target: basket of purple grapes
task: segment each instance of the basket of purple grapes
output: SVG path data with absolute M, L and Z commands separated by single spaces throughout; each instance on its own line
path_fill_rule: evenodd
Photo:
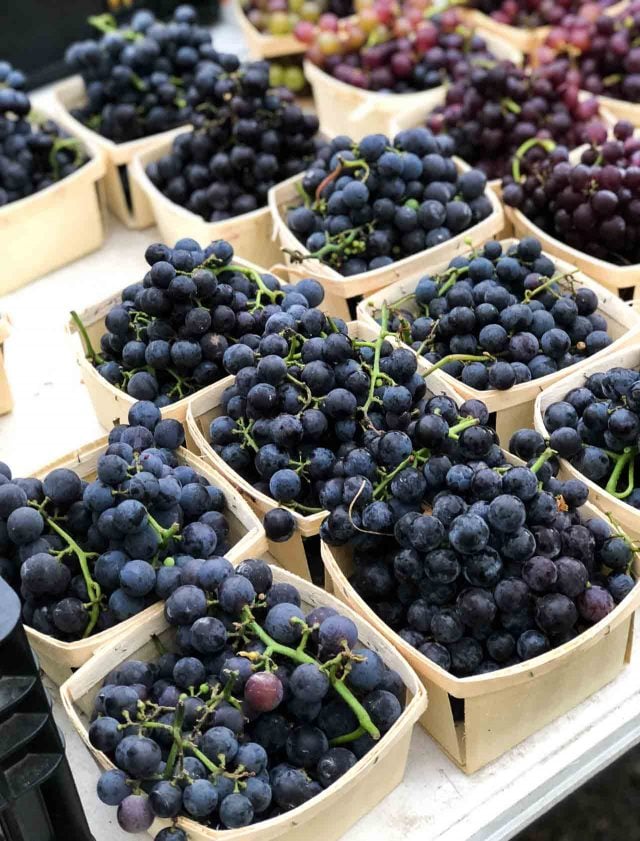
M 589 488 L 590 500 L 601 509 L 610 513 L 620 525 L 636 537 L 640 536 L 640 499 L 639 478 L 640 405 L 635 402 L 640 391 L 640 353 L 635 341 L 629 346 L 556 383 L 538 396 L 535 408 L 535 428 L 558 453 L 564 470 L 584 482 Z
M 637 313 L 619 298 L 564 261 L 544 253 L 536 237 L 491 241 L 431 268 L 419 279 L 400 281 L 360 302 L 357 309 L 358 319 L 380 330 L 384 313 L 385 328 L 418 353 L 420 370 L 430 373 L 438 370 L 462 398 L 483 400 L 491 413 L 497 410 L 496 429 L 505 441 L 515 428 L 532 422 L 535 397 L 572 371 L 584 369 L 621 346 L 637 339 L 640 332 L 640 319 Z
M 309 841 L 333 841 L 400 783 L 404 773 L 412 730 L 427 706 L 426 692 L 414 672 L 386 640 L 356 613 L 319 588 L 261 560 L 248 558 L 235 567 L 219 557 L 205 561 L 198 585 L 180 586 L 146 621 L 119 638 L 117 648 L 105 647 L 60 689 L 67 713 L 104 771 L 98 782 L 98 798 L 116 809 L 119 827 L 132 833 L 149 831 L 157 841 L 208 841 L 257 837 L 267 839 L 298 837 L 302 830 Z
M 422 724 L 464 771 L 473 773 L 613 680 L 629 661 L 633 635 L 633 615 L 640 601 L 636 544 L 589 502 L 586 484 L 558 470 L 558 458 L 534 429 L 518 430 L 510 442 L 522 460 L 499 449 L 485 407 L 472 400 L 458 408 L 453 401 L 435 397 L 406 439 L 431 443 L 402 460 L 397 456 L 385 487 L 359 476 L 361 502 L 349 503 L 343 478 L 342 497 L 321 528 L 324 567 L 334 592 L 389 639 L 416 670 L 426 687 L 431 703 Z M 452 439 L 446 430 L 473 408 L 479 422 Z
M 13 477 L 8 465 L 0 465 L 0 538 L 2 545 L 0 573 L 21 596 L 23 621 L 31 645 L 38 654 L 42 669 L 60 684 L 103 645 L 109 645 L 120 633 L 141 623 L 157 603 L 168 597 L 179 585 L 195 580 L 200 566 L 211 556 L 224 555 L 233 562 L 251 552 L 261 552 L 266 546 L 262 524 L 223 476 L 185 449 L 183 425 L 173 419 L 161 419 L 159 408 L 141 400 L 130 409 L 128 423 L 117 425 L 108 436 L 61 458 L 27 478 Z

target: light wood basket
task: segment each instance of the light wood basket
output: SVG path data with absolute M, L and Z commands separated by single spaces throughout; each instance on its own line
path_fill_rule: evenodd
M 0 416 L 11 412 L 13 408 L 13 400 L 11 390 L 6 371 L 4 356 L 4 343 L 11 331 L 10 320 L 6 314 L 0 312 Z
M 271 215 L 268 206 L 219 222 L 207 222 L 201 216 L 170 200 L 151 182 L 146 173 L 146 165 L 170 152 L 175 135 L 171 138 L 164 136 L 149 144 L 132 158 L 129 168 L 129 179 L 136 192 L 144 195 L 159 228 L 163 242 L 174 242 L 184 237 L 191 237 L 202 243 L 207 243 L 217 239 L 224 239 L 232 245 L 236 254 L 261 265 L 271 266 L 280 260 L 280 251 L 273 238 Z
M 544 412 L 550 404 L 563 400 L 569 391 L 584 385 L 587 377 L 593 373 L 605 371 L 618 366 L 636 369 L 640 369 L 640 340 L 636 339 L 631 345 L 622 349 L 618 349 L 599 359 L 594 359 L 594 363 L 574 373 L 555 383 L 537 396 L 534 411 L 534 427 L 546 438 L 549 434 L 544 423 Z M 609 513 L 621 524 L 623 528 L 635 537 L 640 537 L 640 510 L 611 495 L 602 487 L 582 474 L 567 460 L 561 459 L 562 469 L 573 478 L 578 478 L 589 487 L 589 500 L 605 513 Z
M 129 410 L 137 401 L 125 391 L 109 383 L 97 370 L 86 357 L 82 339 L 71 317 L 66 324 L 66 331 L 73 352 L 81 372 L 81 376 L 92 403 L 99 422 L 105 429 L 110 430 L 115 423 L 126 423 Z M 82 311 L 78 314 L 85 327 L 95 349 L 99 349 L 101 336 L 106 332 L 105 319 L 110 309 L 121 301 L 121 292 L 111 296 Z M 182 422 L 186 419 L 187 404 L 192 397 L 188 396 L 169 405 L 161 410 L 162 416 L 166 418 L 174 418 Z M 243 266 L 259 272 L 265 272 L 262 268 L 240 258 L 234 258 L 234 264 Z M 230 385 L 233 377 L 226 377 L 219 381 Z
M 111 628 L 81 640 L 72 642 L 62 642 L 25 625 L 25 629 L 31 645 L 39 657 L 42 670 L 58 684 L 69 678 L 73 671 L 84 664 L 104 645 L 112 650 L 114 641 L 123 634 L 144 624 L 147 618 L 163 608 L 161 604 L 151 606 L 135 616 Z M 248 557 L 261 555 L 266 549 L 266 539 L 261 522 L 246 503 L 240 498 L 226 478 L 201 459 L 181 447 L 178 452 L 179 462 L 191 467 L 224 492 L 226 503 L 225 513 L 229 526 L 229 536 L 232 547 L 226 556 L 234 564 Z M 90 481 L 96 477 L 98 459 L 107 449 L 109 439 L 105 436 L 41 468 L 32 475 L 36 478 L 42 479 L 54 469 L 65 467 L 72 470 L 83 479 Z
M 612 97 L 598 95 L 598 100 L 613 116 L 615 121 L 620 120 L 627 120 L 637 127 L 640 127 L 640 103 L 633 103 Z
M 277 817 L 238 830 L 213 830 L 182 816 L 177 822 L 193 841 L 336 841 L 358 820 L 365 815 L 401 782 L 405 771 L 413 727 L 427 707 L 427 695 L 414 671 L 377 630 L 338 600 L 321 589 L 277 567 L 272 567 L 274 580 L 294 585 L 300 591 L 304 609 L 322 605 L 334 607 L 357 624 L 360 642 L 379 654 L 387 666 L 399 672 L 407 691 L 407 705 L 397 722 L 362 759 L 333 785 L 304 805 Z M 128 658 L 152 659 L 158 655 L 151 636 L 158 636 L 164 644 L 170 644 L 175 632 L 166 621 L 159 605 L 140 625 L 131 629 L 111 646 L 105 646 L 60 689 L 62 702 L 74 726 L 102 769 L 114 767 L 104 754 L 95 750 L 89 741 L 86 722 L 91 713 L 95 697 L 108 673 Z M 149 832 L 152 836 L 171 822 L 156 820 Z
M 213 449 L 209 440 L 209 429 L 211 421 L 223 413 L 221 403 L 223 392 L 228 383 L 220 382 L 192 398 L 189 402 L 186 423 L 190 438 L 201 457 L 224 475 L 262 519 L 267 512 L 281 506 L 271 497 L 256 490 L 253 485 L 229 467 Z M 322 523 L 329 513 L 325 511 L 305 516 L 289 508 L 296 522 L 296 530 L 292 538 L 282 543 L 269 542 L 269 552 L 284 568 L 306 579 L 311 580 L 303 539 L 318 535 Z M 460 395 L 437 373 L 426 379 L 428 390 L 434 394 L 445 394 L 460 403 Z M 367 324 L 352 322 L 348 324 L 349 336 L 371 341 L 375 339 L 377 331 Z
M 483 676 L 458 678 L 438 666 L 405 641 L 380 619 L 364 600 L 355 592 L 347 577 L 353 570 L 352 558 L 348 549 L 332 547 L 322 543 L 322 556 L 325 567 L 325 587 L 363 616 L 388 639 L 414 668 L 427 689 L 430 704 L 420 723 L 456 764 L 467 773 L 472 774 L 580 703 L 618 676 L 632 656 L 634 613 L 640 602 L 640 585 L 606 617 L 573 640 L 534 659 Z M 463 700 L 463 721 L 454 720 L 451 698 Z M 588 503 L 580 510 L 588 516 L 603 516 L 594 505 Z M 517 457 L 506 455 L 511 464 L 524 464 Z M 640 563 L 636 557 L 635 575 L 640 574 Z
M 445 86 L 440 86 L 421 92 L 401 94 L 371 92 L 338 80 L 311 62 L 305 59 L 304 74 L 312 89 L 321 129 L 329 138 L 345 134 L 357 141 L 369 133 L 391 134 L 391 121 L 406 110 L 421 106 L 428 112 L 439 103 Z M 490 49 L 499 59 L 509 59 L 518 65 L 522 62 L 522 53 L 513 40 L 506 40 L 479 26 L 474 26 L 475 32 L 485 38 Z
M 57 114 L 38 107 L 37 112 L 39 117 L 52 119 L 82 141 L 89 158 L 85 164 L 63 179 L 32 195 L 0 207 L 0 251 L 3 256 L 2 272 L 0 276 L 0 295 L 5 295 L 52 271 L 76 260 L 100 247 L 104 239 L 103 211 L 100 192 L 100 183 L 107 169 L 106 159 L 99 145 L 90 138 L 64 123 Z
M 129 177 L 130 164 L 136 154 L 157 143 L 159 139 L 170 139 L 184 130 L 184 126 L 169 131 L 127 142 L 118 144 L 93 131 L 71 115 L 71 109 L 84 105 L 86 101 L 84 82 L 80 76 L 73 76 L 54 86 L 53 93 L 57 108 L 55 119 L 70 132 L 100 149 L 104 156 L 106 168 L 104 174 L 104 188 L 107 206 L 124 225 L 132 229 L 142 229 L 153 225 L 154 219 L 151 207 L 145 195 Z M 84 218 L 78 226 L 80 230 L 85 223 Z M 125 189 L 124 183 L 128 184 L 129 198 Z
M 640 314 L 619 299 L 616 294 L 604 288 L 579 271 L 574 271 L 575 286 L 590 288 L 598 298 L 598 312 L 606 317 L 614 341 L 612 345 L 571 367 L 526 383 L 519 384 L 505 391 L 495 390 L 476 390 L 440 370 L 441 377 L 460 395 L 462 400 L 477 399 L 485 403 L 490 412 L 497 412 L 496 430 L 505 444 L 515 429 L 531 426 L 533 422 L 534 404 L 537 395 L 544 392 L 556 382 L 565 381 L 572 372 L 589 370 L 602 359 L 628 344 L 640 341 Z M 357 318 L 377 331 L 381 329 L 373 316 L 384 304 L 393 305 L 395 301 L 415 291 L 419 278 L 401 281 L 362 300 L 357 307 Z M 449 260 L 423 266 L 423 274 L 435 274 L 447 268 Z M 574 267 L 553 255 L 557 267 L 563 274 Z M 504 250 L 519 240 L 512 238 L 500 240 Z M 428 370 L 431 366 L 420 356 L 419 363 L 421 370 Z
M 247 44 L 250 59 L 268 59 L 303 54 L 306 50 L 306 46 L 291 33 L 282 35 L 273 35 L 261 32 L 250 22 L 243 9 L 240 0 L 233 0 L 232 6 L 235 12 L 235 18 Z
M 475 9 L 467 9 L 464 14 L 468 24 L 482 30 L 512 45 L 522 53 L 528 56 L 535 52 L 543 43 L 552 27 L 546 26 L 527 28 L 519 27 L 501 23 L 495 20 L 489 15 Z
M 380 290 L 401 279 L 408 280 L 423 276 L 425 263 L 448 260 L 497 235 L 504 228 L 504 215 L 501 203 L 493 191 L 488 188 L 486 192 L 493 209 L 487 218 L 443 243 L 397 261 L 388 266 L 348 277 L 342 275 L 317 259 L 310 259 L 295 265 L 285 254 L 286 270 L 291 277 L 315 277 L 321 282 L 325 290 L 325 302 L 329 312 L 346 320 L 351 318 L 348 301 Z M 303 177 L 301 173 L 272 188 L 269 192 L 269 202 L 274 228 L 274 237 L 278 238 L 281 249 L 297 250 L 305 253 L 304 246 L 286 225 L 286 207 L 299 204 L 300 198 L 297 188 Z M 456 158 L 458 170 L 463 171 L 468 167 Z
M 603 286 L 614 291 L 640 286 L 640 264 L 625 266 L 619 266 L 604 260 L 591 256 L 568 245 L 539 228 L 519 210 L 505 205 L 505 211 L 507 218 L 513 226 L 515 237 L 520 238 L 527 236 L 534 236 L 540 240 L 545 251 L 555 258 L 559 258 L 580 269 Z

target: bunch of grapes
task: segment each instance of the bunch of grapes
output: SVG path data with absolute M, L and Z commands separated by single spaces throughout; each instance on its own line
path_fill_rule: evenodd
M 177 420 L 160 418 L 159 408 L 144 400 L 131 406 L 127 425 L 118 425 L 111 431 L 106 452 L 97 459 L 97 477 L 88 483 L 68 468 L 55 468 L 42 481 L 32 478 L 12 478 L 11 469 L 0 463 L 0 574 L 21 595 L 23 622 L 42 633 L 70 643 L 102 631 L 134 616 L 159 599 L 165 599 L 179 586 L 192 583 L 205 560 L 228 551 L 229 524 L 225 515 L 226 501 L 223 492 L 180 460 L 177 450 L 185 443 L 184 429 Z
M 594 97 L 580 99 L 578 87 L 567 82 L 564 76 L 551 79 L 546 69 L 527 71 L 518 68 L 508 61 L 499 61 L 490 66 L 475 66 L 466 78 L 449 85 L 444 104 L 435 108 L 427 118 L 426 125 L 435 132 L 445 131 L 453 138 L 457 154 L 470 164 L 483 170 L 490 179 L 501 178 L 509 169 L 513 156 L 523 142 L 533 137 L 550 138 L 571 149 L 587 143 L 601 143 L 606 139 L 607 129 L 599 113 L 598 100 Z
M 382 134 L 368 135 L 357 143 L 340 135 L 324 146 L 302 179 L 303 203 L 287 211 L 286 224 L 304 246 L 307 253 L 296 251 L 288 252 L 294 263 L 312 257 L 320 260 L 347 277 L 386 266 L 400 259 L 436 246 L 469 229 L 492 213 L 492 204 L 485 191 L 488 179 L 480 170 L 470 170 L 460 175 L 452 156 L 455 146 L 448 135 L 435 136 L 424 127 L 400 132 L 392 141 Z
M 278 90 L 282 88 L 295 94 L 300 95 L 308 91 L 308 85 L 300 62 L 292 58 L 283 57 L 276 60 L 269 60 L 269 84 L 272 89 Z
M 0 62 L 0 207 L 31 195 L 50 186 L 74 172 L 86 162 L 87 157 L 78 141 L 64 133 L 54 121 L 48 120 L 38 123 L 31 113 L 31 102 L 24 90 L 26 80 L 24 75 L 6 62 Z
M 68 48 L 65 58 L 69 68 L 81 75 L 85 85 L 87 104 L 72 110 L 72 114 L 90 128 L 118 144 L 168 130 L 188 122 L 191 115 L 190 88 L 197 71 L 203 64 L 235 68 L 237 57 L 218 53 L 212 46 L 210 30 L 198 25 L 196 9 L 188 5 L 178 5 L 168 23 L 158 22 L 151 11 L 142 8 L 134 13 L 128 26 L 119 28 L 114 18 L 108 14 L 89 18 L 90 22 L 103 33 L 99 41 L 89 40 L 74 43 Z
M 636 471 L 640 464 L 640 373 L 635 370 L 618 367 L 586 376 L 584 386 L 572 389 L 562 399 L 549 405 L 544 411 L 544 423 L 549 435 L 550 446 L 589 479 L 605 488 L 609 493 L 635 508 L 640 508 L 640 489 L 637 484 Z
M 539 58 L 543 63 L 557 64 L 559 73 L 574 75 L 580 87 L 594 94 L 600 94 L 635 103 L 640 103 L 640 2 L 634 0 L 616 16 L 601 14 L 594 20 L 582 14 L 569 15 L 557 26 L 552 29 L 539 52 Z
M 464 78 L 475 64 L 496 60 L 484 38 L 465 26 L 459 11 L 451 9 L 427 19 L 420 18 L 418 22 L 399 6 L 387 0 L 378 0 L 351 17 L 342 20 L 321 18 L 318 29 L 307 23 L 299 23 L 295 30 L 298 38 L 308 44 L 307 58 L 340 81 L 367 90 L 398 93 L 422 91 L 439 86 L 448 81 Z
M 305 114 L 294 102 L 292 92 L 270 90 L 270 72 L 268 62 L 257 62 L 238 67 L 232 74 L 213 64 L 202 66 L 196 73 L 193 84 L 198 100 L 193 118 L 194 131 L 178 135 L 174 140 L 170 152 L 147 166 L 148 177 L 168 198 L 209 221 L 216 222 L 266 206 L 268 191 L 274 184 L 302 171 L 314 157 L 321 145 L 317 139 L 318 119 L 314 114 Z
M 432 364 L 431 371 L 440 369 L 475 389 L 508 389 L 515 385 L 552 374 L 608 347 L 612 341 L 605 318 L 598 311 L 598 298 L 592 290 L 574 285 L 573 278 L 558 271 L 552 259 L 543 253 L 538 239 L 528 237 L 504 250 L 499 242 L 489 240 L 481 249 L 452 259 L 447 269 L 437 274 L 424 276 L 418 281 L 415 292 L 392 304 L 388 318 L 388 328 Z M 379 311 L 373 314 L 380 323 L 383 314 Z
M 84 340 L 88 358 L 105 379 L 137 400 L 149 400 L 161 408 L 185 397 L 225 376 L 223 361 L 230 346 L 242 347 L 251 353 L 258 347 L 267 320 L 273 313 L 283 311 L 295 303 L 299 306 L 317 306 L 324 298 L 323 288 L 316 281 L 304 280 L 282 290 L 279 282 L 273 275 L 261 275 L 255 270 L 233 264 L 233 247 L 221 239 L 203 249 L 193 239 L 182 239 L 172 248 L 156 242 L 148 247 L 144 255 L 150 267 L 142 281 L 126 287 L 121 294 L 122 300 L 111 308 L 104 319 L 107 330 L 100 339 L 100 352 L 95 351 L 85 328 L 76 313 L 71 313 Z
M 242 7 L 248 19 L 258 31 L 271 35 L 285 35 L 293 32 L 301 22 L 313 25 L 325 21 L 345 17 L 353 13 L 353 0 L 243 0 Z
M 506 204 L 518 209 L 538 227 L 572 247 L 598 258 L 620 265 L 640 263 L 640 136 L 634 136 L 634 128 L 628 121 L 619 121 L 614 128 L 612 138 L 583 152 L 579 163 L 571 164 L 567 147 L 554 145 L 553 141 L 533 139 L 524 143 L 514 159 L 512 175 L 503 179 L 503 199 Z
M 603 6 L 610 5 L 614 0 L 600 0 L 594 3 L 586 3 L 582 0 L 474 0 L 473 6 L 500 23 L 523 28 L 533 28 L 551 25 L 555 26 L 563 24 L 566 19 L 574 15 L 586 19 L 597 13 Z
M 387 668 L 377 652 L 358 645 L 358 631 L 354 622 L 326 605 L 304 611 L 299 591 L 289 583 L 273 581 L 272 568 L 263 561 L 249 558 L 234 569 L 223 557 L 202 561 L 195 582 L 175 589 L 165 604 L 165 617 L 175 629 L 170 646 L 155 662 L 127 660 L 110 673 L 96 698 L 89 737 L 93 746 L 108 755 L 117 767 L 102 774 L 97 787 L 99 800 L 117 809 L 119 827 L 131 833 L 148 830 L 156 817 L 175 822 L 155 835 L 155 841 L 187 841 L 179 819 L 184 816 L 214 829 L 237 829 L 295 809 L 327 789 L 356 764 L 402 715 L 406 690 L 398 673 Z

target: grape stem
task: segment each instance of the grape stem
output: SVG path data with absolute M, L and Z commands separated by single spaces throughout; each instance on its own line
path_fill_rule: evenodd
M 358 727 L 357 729 L 347 734 L 342 735 L 334 738 L 329 743 L 331 747 L 340 746 L 340 745 L 349 743 L 354 741 L 367 733 L 362 727 Z
M 374 359 L 368 396 L 362 410 L 365 416 L 368 416 L 368 411 L 374 398 L 376 383 L 380 370 L 380 358 L 382 345 L 388 333 L 388 325 L 389 311 L 386 303 L 383 303 L 381 311 L 380 332 L 375 341 Z
M 104 362 L 103 357 L 95 351 L 85 326 L 76 311 L 71 311 L 70 313 L 71 317 L 79 332 L 85 346 L 85 355 L 92 363 L 96 367 Z
M 547 152 L 553 151 L 557 145 L 553 140 L 534 137 L 524 141 L 515 153 L 512 163 L 512 175 L 515 183 L 521 183 L 522 178 L 520 164 L 525 154 L 532 148 L 539 145 Z
M 266 646 L 268 650 L 286 657 L 298 663 L 314 664 L 321 669 L 322 664 L 306 652 L 283 645 L 277 642 L 256 622 L 248 605 L 243 608 L 242 615 L 242 623 L 250 628 L 255 634 Z M 329 677 L 331 685 L 355 714 L 361 727 L 375 740 L 379 739 L 381 735 L 379 730 L 373 722 L 364 708 L 346 685 L 331 673 Z
M 92 632 L 99 618 L 100 610 L 101 589 L 99 584 L 92 577 L 89 568 L 88 556 L 66 531 L 65 531 L 49 516 L 41 512 L 41 516 L 43 516 L 49 527 L 54 531 L 67 543 L 69 547 L 76 555 L 78 559 L 87 589 L 91 606 L 88 623 L 83 634 L 83 638 L 88 637 Z
M 444 357 L 430 367 L 423 375 L 424 379 L 441 368 L 445 365 L 450 362 L 456 361 L 467 362 L 477 361 L 486 363 L 496 361 L 495 357 L 487 353 L 481 355 L 453 354 Z
M 160 537 L 162 544 L 160 548 L 164 549 L 170 540 L 177 535 L 180 529 L 179 523 L 174 523 L 169 529 L 163 528 L 147 511 L 147 516 L 149 524 L 159 537 Z
M 617 461 L 605 488 L 606 491 L 619 499 L 624 499 L 631 494 L 634 488 L 635 459 L 638 454 L 638 448 L 634 447 L 629 447 Z M 622 491 L 618 492 L 617 488 L 621 476 L 625 468 L 627 471 L 627 487 Z
M 428 459 L 430 455 L 430 451 L 427 447 L 412 453 L 406 458 L 392 471 L 386 475 L 380 483 L 375 487 L 372 498 L 376 499 L 380 497 L 388 484 L 394 479 L 397 474 L 407 467 Z
M 546 462 L 556 455 L 557 455 L 557 451 L 551 448 L 546 448 L 543 452 L 529 469 L 536 474 Z

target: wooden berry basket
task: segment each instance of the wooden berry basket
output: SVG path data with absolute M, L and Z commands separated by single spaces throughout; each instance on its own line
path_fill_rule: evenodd
M 273 35 L 261 32 L 250 22 L 243 9 L 240 0 L 233 0 L 232 4 L 235 12 L 235 18 L 238 25 L 243 34 L 248 47 L 250 59 L 268 59 L 301 54 L 305 52 L 306 46 L 291 33 L 282 35 Z
M 191 398 L 188 406 L 186 424 L 189 435 L 194 444 L 195 451 L 218 471 L 223 473 L 227 479 L 245 499 L 261 519 L 269 511 L 281 506 L 271 497 L 255 489 L 252 484 L 244 479 L 227 465 L 211 446 L 209 440 L 209 427 L 212 420 L 222 414 L 222 394 L 228 383 L 221 381 Z M 289 508 L 296 522 L 296 531 L 289 541 L 279 543 L 269 542 L 269 551 L 276 561 L 286 569 L 306 579 L 311 580 L 303 539 L 318 536 L 323 520 L 329 515 L 327 510 L 305 516 Z M 438 372 L 426 380 L 429 392 L 449 395 L 457 402 L 461 402 L 460 396 Z M 351 321 L 348 326 L 350 336 L 366 340 L 374 340 L 378 332 L 369 325 Z
M 114 386 L 101 376 L 86 356 L 82 339 L 74 321 L 70 317 L 66 326 L 66 331 L 84 382 L 99 422 L 105 429 L 110 430 L 115 423 L 126 423 L 129 409 L 137 401 L 125 391 Z M 84 325 L 94 348 L 99 349 L 101 336 L 106 331 L 105 318 L 110 309 L 121 301 L 121 293 L 117 293 L 78 313 Z M 192 397 L 185 397 L 162 409 L 162 417 L 185 421 L 188 402 Z M 263 269 L 245 260 L 234 258 L 234 264 L 244 266 L 263 273 Z M 225 377 L 220 382 L 231 384 L 232 377 Z
M 320 124 L 321 131 L 329 137 L 346 134 L 357 141 L 369 133 L 391 134 L 391 121 L 406 110 L 422 106 L 426 113 L 438 104 L 443 94 L 444 86 L 414 93 L 398 94 L 387 94 L 368 91 L 338 80 L 311 62 L 305 59 L 304 74 L 312 89 Z M 509 59 L 518 65 L 522 62 L 522 53 L 513 40 L 506 40 L 476 25 L 475 32 L 483 36 L 494 54 L 501 59 Z
M 336 841 L 358 820 L 365 815 L 400 783 L 404 775 L 413 727 L 427 708 L 427 694 L 414 671 L 377 630 L 351 609 L 321 589 L 277 567 L 273 567 L 274 581 L 290 583 L 300 591 L 304 609 L 322 605 L 334 607 L 357 624 L 360 642 L 378 653 L 386 665 L 399 673 L 407 689 L 407 704 L 402 714 L 393 726 L 362 759 L 333 785 L 301 807 L 242 829 L 215 831 L 183 816 L 176 823 L 188 834 L 190 841 L 314 841 Z M 124 634 L 111 646 L 105 646 L 69 680 L 60 688 L 62 703 L 74 726 L 102 769 L 114 767 L 105 755 L 94 748 L 88 740 L 87 724 L 95 697 L 108 673 L 126 659 L 150 659 L 158 655 L 150 636 L 157 636 L 166 645 L 170 645 L 174 632 L 165 619 L 159 605 L 144 621 Z M 148 832 L 153 835 L 171 822 L 157 819 Z
M 624 367 L 640 369 L 640 340 L 637 339 L 627 347 L 618 349 L 599 359 L 594 359 L 593 363 L 555 383 L 537 396 L 535 403 L 534 416 L 534 428 L 547 438 L 549 434 L 544 423 L 544 412 L 550 404 L 562 400 L 571 389 L 584 386 L 587 376 L 594 373 L 608 370 L 615 367 Z M 589 500 L 601 510 L 612 515 L 623 528 L 635 537 L 640 537 L 640 511 L 609 493 L 602 487 L 582 474 L 567 460 L 561 459 L 562 469 L 573 478 L 578 478 L 589 487 Z
M 518 50 L 527 56 L 533 54 L 543 43 L 549 32 L 551 27 L 545 26 L 526 28 L 505 24 L 495 20 L 490 16 L 476 9 L 466 9 L 464 13 L 467 24 L 482 30 L 496 38 L 513 45 Z
M 598 99 L 602 106 L 608 110 L 616 120 L 627 120 L 637 127 L 640 127 L 640 103 L 633 103 L 612 97 L 599 95 Z
M 6 314 L 0 313 L 0 415 L 6 414 L 12 411 L 13 407 L 13 399 L 5 367 L 4 354 L 4 343 L 7 337 L 10 335 L 11 329 L 9 318 Z
M 294 265 L 285 254 L 286 270 L 291 277 L 314 277 L 322 283 L 326 297 L 325 302 L 329 312 L 348 320 L 352 317 L 348 301 L 382 289 L 399 280 L 417 279 L 424 274 L 424 267 L 427 262 L 450 260 L 456 255 L 497 235 L 504 227 L 504 215 L 501 203 L 493 191 L 486 189 L 493 208 L 488 217 L 472 227 L 441 244 L 404 258 L 384 267 L 348 277 L 344 276 L 315 258 Z M 304 246 L 286 224 L 286 206 L 298 204 L 301 199 L 297 189 L 303 178 L 301 173 L 272 188 L 269 193 L 269 202 L 275 235 L 278 239 L 281 248 L 305 252 Z M 467 166 L 460 161 L 455 160 L 459 171 L 464 171 Z
M 580 271 L 575 271 L 576 286 L 590 288 L 597 296 L 599 303 L 597 311 L 606 317 L 614 341 L 612 345 L 571 367 L 526 383 L 521 383 L 505 391 L 495 390 L 476 390 L 440 370 L 440 375 L 463 399 L 478 399 L 486 404 L 490 412 L 496 412 L 496 430 L 502 441 L 506 444 L 512 432 L 519 428 L 532 426 L 536 395 L 546 392 L 555 382 L 564 381 L 574 372 L 590 370 L 601 360 L 628 344 L 640 341 L 640 315 L 611 292 L 592 280 Z M 357 306 L 357 318 L 377 331 L 381 329 L 373 316 L 385 303 L 389 305 L 415 291 L 419 278 L 409 280 L 403 280 L 362 300 Z M 449 260 L 423 266 L 422 274 L 437 273 L 447 268 Z M 566 273 L 574 267 L 553 255 L 553 258 L 560 272 Z M 504 251 L 518 239 L 508 238 L 501 241 Z M 427 371 L 431 367 L 422 357 L 419 361 L 421 370 Z
M 578 250 L 568 245 L 539 228 L 520 211 L 511 207 L 505 206 L 506 216 L 513 226 L 514 237 L 534 236 L 540 240 L 545 251 L 555 258 L 560 258 L 572 265 L 576 266 L 603 286 L 614 291 L 638 287 L 640 283 L 640 264 L 625 266 L 620 266 L 592 256 Z
M 86 100 L 84 84 L 80 76 L 75 76 L 54 85 L 53 92 L 57 107 L 55 119 L 69 131 L 86 142 L 90 142 L 103 153 L 105 161 L 104 184 L 107 206 L 124 225 L 132 229 L 141 229 L 151 226 L 154 222 L 153 212 L 145 195 L 129 177 L 130 164 L 136 154 L 155 144 L 161 139 L 169 139 L 184 130 L 184 126 L 158 134 L 123 143 L 118 144 L 93 131 L 71 115 L 71 109 L 82 105 Z
M 49 113 L 38 107 L 38 115 L 53 119 L 81 140 L 89 159 L 77 170 L 49 187 L 24 198 L 0 207 L 0 251 L 3 255 L 0 279 L 0 295 L 5 295 L 52 271 L 76 260 L 100 247 L 104 239 L 103 210 L 99 187 L 106 170 L 106 159 L 98 144 L 72 127 L 63 125 L 57 114 Z
M 381 620 L 352 587 L 347 577 L 354 569 L 349 549 L 331 547 L 322 543 L 322 556 L 325 567 L 325 587 L 365 618 L 392 643 L 416 671 L 428 691 L 429 706 L 420 723 L 439 744 L 452 761 L 468 774 L 473 773 L 580 703 L 618 676 L 631 657 L 633 641 L 634 613 L 640 603 L 640 585 L 604 619 L 573 640 L 534 659 L 483 676 L 458 678 L 438 666 L 405 641 Z M 458 722 L 453 718 L 452 698 L 463 701 L 463 720 Z M 589 501 L 581 510 L 587 516 L 603 516 Z M 640 575 L 640 563 L 636 555 L 635 573 Z M 523 464 L 518 458 L 507 456 L 512 463 Z
M 37 654 L 43 671 L 58 684 L 69 678 L 73 671 L 84 664 L 103 646 L 113 649 L 113 643 L 120 635 L 141 625 L 155 612 L 162 611 L 162 605 L 153 605 L 135 616 L 109 629 L 75 642 L 62 642 L 25 625 L 30 644 Z M 226 503 L 225 515 L 230 528 L 229 537 L 232 547 L 226 556 L 233 564 L 248 557 L 261 555 L 266 549 L 266 538 L 260 521 L 246 503 L 240 498 L 226 478 L 201 459 L 181 447 L 177 454 L 181 463 L 190 466 L 224 492 Z M 42 480 L 48 473 L 57 468 L 69 468 L 84 480 L 90 481 L 95 479 L 98 459 L 108 448 L 108 440 L 105 436 L 41 468 L 32 475 Z
M 280 258 L 279 249 L 273 238 L 271 216 L 268 206 L 219 222 L 207 222 L 199 215 L 171 201 L 151 182 L 146 173 L 146 166 L 169 152 L 175 135 L 171 137 L 163 136 L 140 151 L 132 158 L 129 169 L 130 184 L 135 185 L 134 190 L 144 196 L 160 231 L 162 240 L 166 242 L 174 242 L 184 237 L 191 237 L 202 243 L 224 238 L 233 245 L 235 253 L 260 265 L 269 266 L 278 262 Z

